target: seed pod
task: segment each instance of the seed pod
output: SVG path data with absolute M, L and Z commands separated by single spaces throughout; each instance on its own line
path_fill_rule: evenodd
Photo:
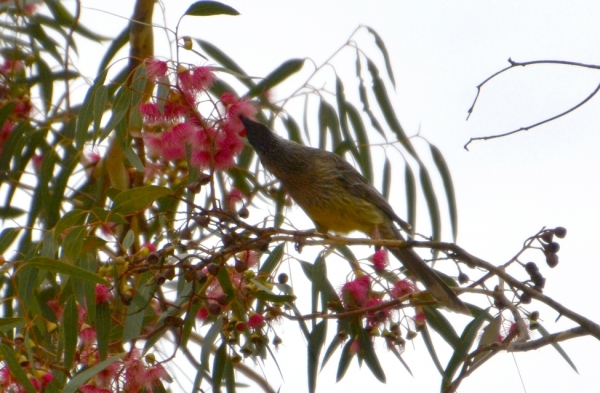
M 560 247 L 559 243 L 555 242 L 552 242 L 544 246 L 544 248 L 547 253 L 551 253 L 553 254 L 557 253 L 560 249 Z
M 532 276 L 537 273 L 539 272 L 539 268 L 537 266 L 534 262 L 529 262 L 525 264 L 525 269 L 530 276 Z
M 567 229 L 563 227 L 557 227 L 554 229 L 554 233 L 558 238 L 562 238 L 561 239 L 565 237 L 567 233 Z
M 221 312 L 221 307 L 218 303 L 214 302 L 208 302 L 207 308 L 210 314 L 215 315 L 219 315 Z
M 195 274 L 195 278 L 198 283 L 200 284 L 204 284 L 207 280 L 207 275 L 201 270 L 196 270 Z
M 288 282 L 289 278 L 289 276 L 285 273 L 280 273 L 278 276 L 278 282 L 281 284 L 286 284 Z
M 234 268 L 238 273 L 242 273 L 248 269 L 248 263 L 244 260 L 237 258 L 235 258 Z
M 462 272 L 460 272 L 458 276 L 458 280 L 461 285 L 463 285 L 469 282 L 469 276 L 466 274 Z
M 149 264 L 154 265 L 158 264 L 160 260 L 160 254 L 156 252 L 152 252 L 147 255 L 146 260 Z
M 204 228 L 206 228 L 210 223 L 210 217 L 203 215 L 199 216 L 193 216 L 192 219 L 200 226 Z
M 188 282 L 194 281 L 196 277 L 196 273 L 195 269 L 186 269 L 184 273 L 184 279 Z
M 245 206 L 238 210 L 238 216 L 243 219 L 245 219 L 249 217 L 249 211 Z
M 545 286 L 546 279 L 540 274 L 539 273 L 533 277 L 532 276 L 532 280 L 535 286 L 542 288 L 546 287 Z
M 554 232 L 549 230 L 547 231 L 545 231 L 541 234 L 540 239 L 545 242 L 548 243 L 552 242 L 554 234 Z
M 556 267 L 559 261 L 559 258 L 557 254 L 553 254 L 551 253 L 546 255 L 546 262 L 549 267 L 552 268 Z
M 532 298 L 530 294 L 525 292 L 521 294 L 520 299 L 521 303 L 524 304 L 530 304 L 532 300 Z
M 214 298 L 215 301 L 219 304 L 223 306 L 225 306 L 229 304 L 229 301 L 227 295 L 223 294 Z
M 539 311 L 534 311 L 530 313 L 529 318 L 532 321 L 537 321 L 539 318 Z
M 200 182 L 193 182 L 189 184 L 186 187 L 189 191 L 195 194 L 197 194 L 200 192 L 202 185 Z
M 165 283 L 166 279 L 165 275 L 161 273 L 154 275 L 154 278 L 153 278 L 156 285 L 159 286 L 163 285 Z
M 209 263 L 206 268 L 209 274 L 216 276 L 218 273 L 220 269 L 219 265 L 218 265 L 215 263 Z
M 171 267 L 170 267 L 166 269 L 165 268 L 164 274 L 166 278 L 166 279 L 171 280 L 175 277 L 175 269 Z

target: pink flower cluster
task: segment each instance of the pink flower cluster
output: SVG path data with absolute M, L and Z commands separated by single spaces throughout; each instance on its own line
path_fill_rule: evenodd
M 234 165 L 234 158 L 241 152 L 243 145 L 240 137 L 244 135 L 245 129 L 239 118 L 239 114 L 250 117 L 257 113 L 257 109 L 245 99 L 239 100 L 231 93 L 225 93 L 219 98 L 224 110 L 219 119 L 210 121 L 198 111 L 200 101 L 207 89 L 213 84 L 215 77 L 210 67 L 194 67 L 178 71 L 176 85 L 171 87 L 165 102 L 146 102 L 139 106 L 144 126 L 142 136 L 146 144 L 149 156 L 166 162 L 186 159 L 186 145 L 191 153 L 191 164 L 201 169 L 212 168 L 225 171 Z M 146 61 L 147 76 L 154 81 L 163 80 L 169 69 L 167 63 L 157 60 Z
M 0 387 L 3 392 L 26 393 L 27 391 L 15 378 L 7 365 L 3 365 L 0 369 Z M 33 386 L 36 392 L 40 392 L 52 381 L 54 377 L 52 373 L 43 369 L 38 369 L 32 370 L 35 375 L 28 373 L 29 380 Z
M 150 393 L 154 391 L 165 391 L 161 381 L 172 382 L 172 379 L 162 364 L 156 362 L 150 363 L 143 360 L 140 349 L 133 349 L 124 359 L 113 363 L 94 377 L 91 382 L 80 387 L 80 391 L 84 393 L 111 393 L 115 390 L 113 386 L 118 379 L 121 384 L 121 391 L 127 393 L 137 393 L 143 391 Z
M 367 328 L 373 328 L 386 321 L 391 317 L 391 309 L 384 305 L 384 294 L 373 291 L 371 287 L 371 279 L 368 275 L 364 275 L 353 280 L 346 282 L 342 287 L 340 293 L 340 297 L 345 308 L 348 310 L 366 309 L 375 308 L 375 310 L 370 310 L 366 313 L 367 319 Z M 407 279 L 396 282 L 388 293 L 390 300 L 399 298 L 415 291 L 415 284 L 411 281 Z M 385 260 L 387 254 L 380 254 L 378 257 L 376 253 L 373 259 Z M 381 305 L 380 309 L 376 308 Z

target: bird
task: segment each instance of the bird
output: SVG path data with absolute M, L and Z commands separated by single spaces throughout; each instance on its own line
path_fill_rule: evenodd
M 249 144 L 253 147 L 264 167 L 278 179 L 287 193 L 304 211 L 314 223 L 318 232 L 344 234 L 356 231 L 362 232 L 368 236 L 382 239 L 405 240 L 395 223 L 406 229 L 408 225 L 394 211 L 392 207 L 379 191 L 346 160 L 332 152 L 303 145 L 282 137 L 263 124 L 240 114 Z M 471 316 L 469 309 L 423 259 L 410 247 L 386 247 L 417 280 L 421 282 L 439 305 L 452 311 Z

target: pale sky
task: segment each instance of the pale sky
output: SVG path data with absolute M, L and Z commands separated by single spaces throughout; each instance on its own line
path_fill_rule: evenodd
M 600 71 L 561 66 L 534 66 L 510 71 L 484 87 L 471 120 L 465 121 L 479 82 L 508 65 L 507 58 L 519 61 L 548 59 L 600 64 L 600 3 L 589 1 L 452 1 L 411 2 L 407 1 L 225 1 L 241 13 L 238 17 L 185 18 L 180 33 L 212 42 L 231 56 L 251 75 L 265 75 L 289 58 L 311 57 L 319 65 L 341 46 L 360 24 L 371 26 L 382 36 L 390 53 L 397 86 L 393 99 L 401 122 L 408 135 L 419 133 L 440 148 L 452 172 L 458 200 L 459 224 L 458 244 L 471 253 L 499 265 L 518 252 L 525 239 L 544 227 L 566 226 L 569 235 L 560 241 L 560 264 L 551 270 L 533 253 L 547 281 L 545 294 L 595 321 L 600 322 L 595 290 L 600 269 L 596 251 L 600 218 L 598 182 L 600 175 L 600 134 L 597 129 L 600 121 L 600 96 L 561 120 L 508 138 L 471 143 L 469 153 L 462 148 L 469 138 L 510 131 L 564 111 L 592 92 L 600 81 Z M 561 344 L 579 369 L 578 376 L 550 346 L 530 353 L 500 354 L 463 382 L 459 392 L 505 392 L 596 391 L 600 380 L 597 363 L 600 342 L 590 338 L 580 338 Z M 407 345 L 404 358 L 413 370 L 414 378 L 380 345 L 379 349 L 388 380 L 387 386 L 376 381 L 365 366 L 360 371 L 355 360 L 344 380 L 335 385 L 338 351 L 318 379 L 318 392 L 438 392 L 441 380 L 420 338 L 411 345 Z M 261 366 L 274 388 L 286 392 L 306 391 L 305 343 L 292 322 L 284 322 L 277 328 L 284 341 L 276 356 L 285 380 L 281 380 L 272 360 Z M 116 35 L 125 23 L 123 19 L 84 7 L 82 21 L 94 29 L 102 28 L 105 35 Z M 83 1 L 84 6 L 101 9 L 126 17 L 130 16 L 133 1 Z M 190 1 L 166 1 L 167 25 L 172 28 Z M 557 315 L 541 308 L 543 325 L 552 332 L 573 326 L 570 322 L 554 324 Z M 89 61 L 90 77 L 96 68 L 98 49 L 81 47 L 82 68 Z M 404 214 L 403 189 L 395 189 L 391 201 L 399 215 Z M 418 228 L 426 232 L 428 219 L 421 208 Z M 366 48 L 371 39 L 363 30 L 356 38 Z M 154 22 L 163 24 L 159 11 Z M 441 351 L 442 363 L 450 355 Z M 275 96 L 285 96 L 285 91 L 275 91 Z M 446 230 L 444 240 L 452 240 Z

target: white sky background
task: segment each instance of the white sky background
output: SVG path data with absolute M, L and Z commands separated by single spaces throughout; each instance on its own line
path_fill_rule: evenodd
M 360 23 L 372 27 L 382 36 L 392 59 L 397 87 L 396 94 L 390 91 L 402 124 L 409 136 L 419 132 L 442 150 L 454 178 L 459 208 L 459 244 L 468 251 L 495 264 L 503 263 L 519 251 L 524 240 L 542 227 L 566 226 L 569 235 L 561 241 L 560 264 L 551 271 L 536 254 L 536 260 L 547 280 L 545 294 L 600 323 L 600 311 L 597 303 L 598 257 L 596 252 L 600 218 L 598 182 L 600 175 L 600 136 L 598 132 L 600 96 L 565 118 L 508 138 L 472 143 L 468 153 L 462 146 L 472 137 L 501 133 L 537 122 L 569 108 L 588 95 L 600 81 L 600 72 L 563 66 L 534 66 L 510 71 L 484 87 L 474 114 L 469 121 L 464 121 L 476 92 L 476 86 L 491 74 L 507 66 L 509 56 L 518 61 L 553 59 L 600 64 L 600 3 L 588 1 L 553 2 L 549 1 L 455 2 L 361 1 L 331 2 L 307 0 L 299 2 L 225 0 L 243 15 L 235 17 L 186 18 L 181 26 L 181 34 L 208 40 L 230 55 L 251 75 L 265 75 L 289 58 L 311 57 L 319 65 L 341 46 Z M 599 383 L 598 362 L 599 341 L 583 337 L 561 344 L 580 370 L 578 376 L 550 346 L 527 354 L 500 354 L 463 383 L 459 392 L 503 392 L 596 391 Z M 440 380 L 420 337 L 412 345 L 408 344 L 404 356 L 416 377 L 412 378 L 392 356 L 383 358 L 388 384 L 379 384 L 365 366 L 360 372 L 355 361 L 343 381 L 335 385 L 338 351 L 318 380 L 319 392 L 355 392 L 367 390 L 382 392 L 439 392 Z M 284 341 L 277 358 L 285 379 L 281 392 L 306 391 L 305 345 L 294 324 L 286 321 L 279 329 Z M 125 20 L 84 7 L 82 23 L 107 35 L 116 35 L 124 27 Z M 84 1 L 84 6 L 102 9 L 129 18 L 134 1 L 102 1 Z M 191 1 L 166 1 L 167 25 L 172 28 Z M 90 77 L 96 69 L 98 48 L 80 47 L 82 67 L 88 62 Z M 554 325 L 555 313 L 542 312 L 543 325 L 552 332 L 572 326 L 567 324 Z M 264 368 L 276 390 L 282 384 L 275 365 L 269 361 Z M 403 190 L 393 190 L 399 197 L 391 202 L 400 215 L 404 215 Z M 421 212 L 418 230 L 426 230 L 428 219 Z M 163 24 L 161 13 L 156 11 L 156 24 Z M 370 39 L 364 31 L 359 36 L 365 44 Z

